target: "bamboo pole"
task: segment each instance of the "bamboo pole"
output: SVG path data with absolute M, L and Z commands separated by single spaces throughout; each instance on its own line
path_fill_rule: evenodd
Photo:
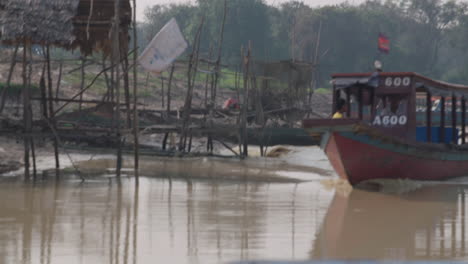
M 164 109 L 165 107 L 165 94 L 164 85 L 164 81 L 161 75 L 161 108 Z
M 243 157 L 247 157 L 248 155 L 248 149 L 247 126 L 247 117 L 248 99 L 249 81 L 248 81 L 250 73 L 249 70 L 250 70 L 251 46 L 249 41 L 249 47 L 247 51 L 247 55 L 244 59 L 244 79 L 243 100 L 242 113 L 241 128 L 242 140 L 243 150 L 241 156 Z
M 319 52 L 321 37 L 322 26 L 322 22 L 320 19 L 319 24 L 319 30 L 317 36 L 316 48 L 315 51 L 313 64 L 312 75 L 312 87 L 310 87 L 308 98 L 308 105 L 311 110 L 311 101 L 313 93 L 316 88 L 317 82 L 317 76 L 319 60 L 319 55 L 318 57 Z
M 35 181 L 37 178 L 37 173 L 36 158 L 36 154 L 34 140 L 32 137 L 30 141 L 31 146 L 31 150 L 33 166 L 33 180 Z
M 41 95 L 40 99 L 41 105 L 42 115 L 46 118 L 48 118 L 48 107 L 47 98 L 46 100 L 47 94 L 45 80 L 45 71 L 46 65 L 44 64 L 40 80 L 40 89 Z
M 85 65 L 86 61 L 85 58 L 82 58 L 81 61 L 80 76 L 81 80 L 80 81 L 80 90 L 84 89 L 85 81 Z M 83 94 L 80 94 L 80 96 L 79 101 L 80 99 L 79 106 L 79 110 L 81 113 L 82 107 L 82 102 L 81 102 L 83 99 Z
M 136 185 L 140 184 L 139 183 L 139 137 L 138 139 L 139 129 L 138 113 L 137 104 L 137 66 L 136 68 L 138 50 L 137 41 L 136 13 L 136 0 L 133 0 L 133 40 L 135 52 L 133 58 L 135 67 L 133 69 L 133 100 L 134 98 L 133 107 L 133 112 L 134 116 L 133 120 L 134 136 L 134 172 L 136 180 Z
M 22 87 L 23 93 L 23 114 L 24 134 L 25 132 L 24 139 L 24 169 L 25 179 L 28 180 L 30 179 L 30 163 L 29 154 L 30 148 L 29 137 L 29 113 L 28 109 L 29 103 L 29 93 L 27 67 L 27 50 L 30 44 L 24 39 L 23 52 L 23 70 L 22 74 L 23 80 L 23 89 Z
M 196 34 L 194 41 L 194 45 L 192 49 L 192 53 L 190 55 L 190 61 L 187 73 L 187 83 L 188 87 L 185 100 L 182 124 L 180 135 L 179 144 L 179 151 L 185 151 L 186 147 L 186 143 L 188 132 L 188 127 L 190 119 L 191 111 L 191 106 L 193 93 L 193 89 L 197 70 L 198 64 L 198 55 L 200 46 L 201 32 L 203 27 L 204 21 L 204 17 L 202 17 L 201 21 Z
M 56 89 L 55 94 L 55 98 L 58 98 L 59 96 L 59 90 L 61 83 L 62 74 L 63 68 L 63 64 L 64 63 L 60 62 L 59 67 L 59 73 L 57 81 Z
M 76 99 L 78 97 L 83 93 L 93 86 L 96 81 L 104 72 L 109 70 L 115 67 L 118 64 L 114 64 L 102 70 L 101 70 L 86 87 L 73 96 L 71 99 L 72 100 Z M 70 103 L 66 103 L 58 108 L 54 113 L 55 116 L 58 113 Z M 134 52 L 133 50 L 132 52 Z
M 220 32 L 217 57 L 215 65 L 214 75 L 214 79 L 212 84 L 211 95 L 211 101 L 209 107 L 210 111 L 209 112 L 209 124 L 210 128 L 214 128 L 214 110 L 216 103 L 217 88 L 220 72 L 221 59 L 222 53 L 222 49 L 224 37 L 224 33 L 227 14 L 227 0 L 224 0 L 223 18 L 221 27 Z M 213 140 L 211 134 L 208 138 L 208 148 L 210 153 L 213 154 Z
M 116 176 L 118 181 L 120 181 L 121 174 L 122 160 L 122 141 L 121 137 L 120 110 L 120 68 L 118 64 L 115 68 L 115 84 L 115 95 L 117 102 L 116 111 L 114 112 L 115 116 L 116 128 L 116 135 L 118 140 L 117 147 L 117 153 Z M 120 44 L 120 0 L 116 0 L 114 3 L 114 23 L 112 31 L 113 40 L 112 45 L 112 62 L 120 64 L 121 55 Z M 112 98 L 112 108 L 114 111 L 114 98 Z
M 32 79 L 32 64 L 28 62 L 28 83 L 26 88 L 28 91 L 27 90 L 28 98 L 28 102 L 26 108 L 27 108 L 28 116 L 28 133 L 32 134 L 32 129 L 33 115 L 31 102 L 30 97 L 31 99 L 30 91 Z M 29 138 L 29 142 L 31 145 L 31 154 L 33 165 L 33 179 L 36 180 L 37 176 L 36 157 L 35 153 L 34 140 L 32 136 L 28 136 Z M 32 60 L 32 49 L 30 44 L 27 50 L 28 52 L 29 61 Z
M 48 44 L 46 47 L 46 63 L 47 67 L 48 89 L 48 96 L 49 98 L 53 98 L 52 85 L 51 69 L 50 64 L 50 47 Z M 58 178 L 60 165 L 59 157 L 58 144 L 58 140 L 55 136 L 54 139 L 53 144 L 54 148 L 54 152 L 56 168 L 56 175 Z M 55 117 L 56 113 L 54 111 L 53 101 L 49 99 L 49 116 L 51 124 L 53 129 L 56 129 L 56 122 Z
M 171 89 L 173 76 L 175 68 L 175 67 L 174 63 L 171 68 L 170 73 L 168 84 L 167 93 L 167 105 L 166 122 L 170 121 L 171 107 Z M 167 142 L 167 141 L 169 137 L 169 133 L 165 133 L 162 146 L 163 150 L 166 150 Z
M 16 57 L 18 52 L 19 46 L 19 44 L 17 44 L 14 51 L 13 56 L 10 67 L 8 75 L 6 84 L 0 95 L 1 99 L 0 106 L 0 114 L 2 113 L 4 108 L 6 97 L 6 92 L 7 90 L 10 86 L 12 76 L 16 63 Z
M 130 108 L 131 110 L 130 101 L 130 93 L 129 74 L 129 65 L 128 58 L 129 57 L 125 56 L 124 61 L 122 65 L 122 68 L 124 72 L 124 90 L 125 96 L 126 116 L 126 120 L 127 128 L 131 128 L 132 124 L 131 119 L 131 113 Z M 121 54 L 124 53 L 125 55 L 125 52 L 121 52 Z

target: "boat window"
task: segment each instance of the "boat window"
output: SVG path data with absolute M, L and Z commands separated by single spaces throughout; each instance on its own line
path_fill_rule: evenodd
M 371 111 L 372 99 L 371 90 L 367 88 L 362 88 L 362 102 L 359 102 L 359 88 L 357 87 L 353 87 L 348 90 L 350 94 L 350 103 L 349 107 L 350 115 L 353 118 L 358 118 L 359 116 L 359 106 L 362 104 L 363 113 L 362 120 L 365 121 L 371 122 Z
M 408 99 L 406 95 L 393 94 L 395 95 L 386 95 L 377 97 L 376 111 L 376 115 L 373 122 L 373 125 L 386 127 L 403 126 L 407 124 L 408 120 Z

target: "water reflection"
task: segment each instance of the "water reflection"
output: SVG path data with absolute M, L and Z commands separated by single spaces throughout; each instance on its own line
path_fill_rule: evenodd
M 293 184 L 270 184 L 237 182 L 173 180 L 142 178 L 137 189 L 132 180 L 125 179 L 121 186 L 105 181 L 48 183 L 28 184 L 13 182 L 0 182 L 0 263 L 173 263 L 224 263 L 237 260 L 276 259 L 401 259 L 422 260 L 445 259 L 466 260 L 465 221 L 465 187 L 447 185 L 429 186 L 401 195 L 396 195 L 354 190 L 347 194 L 328 191 L 318 182 Z
M 427 186 L 403 195 L 395 195 L 359 190 L 353 190 L 348 197 L 339 194 L 335 195 L 326 215 L 324 223 L 315 242 L 311 258 L 330 259 L 389 259 L 418 260 L 450 260 L 466 258 L 465 235 L 465 187 L 450 185 L 438 185 L 436 186 Z

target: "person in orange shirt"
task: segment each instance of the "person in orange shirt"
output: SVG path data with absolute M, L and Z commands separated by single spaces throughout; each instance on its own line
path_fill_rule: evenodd
M 345 100 L 343 99 L 338 99 L 336 107 L 337 111 L 333 114 L 332 119 L 339 119 L 344 118 L 344 114 L 348 111 L 348 107 Z

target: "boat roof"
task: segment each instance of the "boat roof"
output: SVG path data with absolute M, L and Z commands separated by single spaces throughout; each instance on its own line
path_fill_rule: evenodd
M 379 77 L 379 78 L 396 77 L 410 77 L 415 84 L 416 90 L 418 92 L 430 91 L 433 96 L 463 96 L 468 97 L 468 86 L 466 85 L 454 84 L 438 80 L 435 80 L 414 72 L 370 72 L 366 73 L 338 73 L 332 75 L 333 83 L 339 88 L 350 87 L 348 86 L 359 84 L 372 86 L 377 88 L 379 85 L 371 85 L 372 78 Z

